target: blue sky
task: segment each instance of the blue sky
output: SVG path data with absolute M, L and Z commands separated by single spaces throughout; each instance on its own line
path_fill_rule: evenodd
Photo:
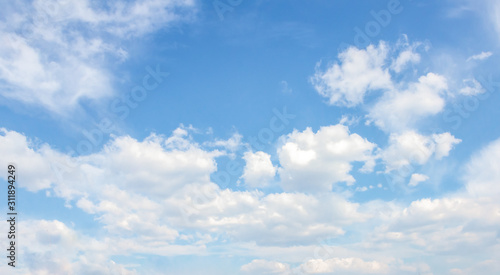
M 15 270 L 5 262 L 0 268 L 2 274 L 448 274 L 498 274 L 500 270 L 500 127 L 498 55 L 500 38 L 500 4 L 493 0 L 428 1 L 422 0 L 339 1 L 153 0 L 131 1 L 52 0 L 4 2 L 0 16 L 0 161 L 5 170 L 2 183 L 7 184 L 7 163 L 15 163 L 18 171 L 19 257 Z M 6 236 L 0 243 L 7 246 Z

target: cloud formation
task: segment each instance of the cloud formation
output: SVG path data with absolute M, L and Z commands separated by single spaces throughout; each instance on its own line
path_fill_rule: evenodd
M 315 134 L 310 127 L 301 132 L 296 130 L 287 136 L 283 144 L 278 150 L 279 159 L 281 166 L 278 170 L 284 190 L 301 191 L 330 191 L 334 183 L 344 182 L 350 185 L 356 181 L 353 176 L 349 174 L 352 168 L 352 162 L 360 162 L 364 163 L 362 170 L 367 171 L 372 171 L 374 164 L 374 157 L 373 152 L 376 147 L 375 144 L 362 137 L 357 134 L 351 134 L 347 126 L 340 124 L 320 128 Z
M 175 23 L 189 20 L 195 12 L 194 1 L 164 1 L 148 0 L 129 2 L 112 1 L 106 4 L 88 1 L 49 0 L 51 1 L 30 1 L 13 2 L 5 5 L 0 22 L 0 34 L 2 38 L 0 51 L 0 95 L 6 98 L 19 101 L 30 106 L 37 106 L 57 115 L 64 115 L 78 107 L 81 100 L 102 100 L 116 93 L 113 87 L 114 77 L 107 67 L 109 63 L 119 63 L 128 58 L 128 52 L 116 40 L 137 37 L 170 26 Z
M 317 92 L 324 97 L 328 98 L 328 103 L 332 105 L 336 105 L 352 107 L 362 103 L 365 95 L 368 91 L 390 89 L 392 86 L 391 77 L 385 65 L 388 52 L 388 46 L 382 42 L 377 46 L 371 45 L 364 49 L 358 49 L 352 46 L 338 55 L 340 63 L 336 63 L 330 66 L 323 72 L 319 67 L 318 63 L 315 74 L 310 79 Z

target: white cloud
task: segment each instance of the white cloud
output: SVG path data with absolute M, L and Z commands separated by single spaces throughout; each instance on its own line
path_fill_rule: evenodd
M 384 274 L 388 272 L 389 268 L 387 264 L 375 261 L 367 262 L 361 259 L 357 258 L 332 258 L 327 260 L 320 259 L 316 259 L 310 260 L 300 266 L 299 269 L 303 270 L 307 274 L 320 274 L 331 273 L 338 274 L 336 273 L 349 274 Z
M 411 258 L 415 251 L 426 253 L 441 262 L 448 262 L 447 266 L 450 270 L 450 274 L 474 274 L 479 273 L 494 274 L 498 266 L 493 265 L 487 259 L 497 258 L 499 254 L 498 245 L 498 230 L 500 223 L 500 208 L 497 184 L 500 178 L 497 167 L 500 159 L 500 141 L 496 140 L 475 154 L 466 166 L 465 185 L 465 190 L 460 190 L 454 193 L 448 193 L 441 198 L 433 199 L 427 198 L 415 200 L 408 205 L 373 201 L 360 206 L 360 212 L 373 214 L 373 220 L 377 220 L 375 230 L 369 231 L 364 239 L 362 246 L 368 249 L 390 251 L 390 255 L 406 255 Z M 416 273 L 417 269 L 404 267 L 405 271 Z M 484 264 L 478 264 L 482 260 Z M 430 268 L 425 271 L 431 272 Z M 455 264 L 460 261 L 460 265 Z
M 419 54 L 414 52 L 413 49 L 408 49 L 400 53 L 396 60 L 395 59 L 391 65 L 391 69 L 395 71 L 396 73 L 400 73 L 404 68 L 407 65 L 411 63 L 419 63 L 420 61 L 420 56 Z
M 342 115 L 341 119 L 339 120 L 339 124 L 341 124 L 349 126 L 357 125 L 359 122 L 361 118 L 362 117 L 359 117 L 351 115 Z
M 483 60 L 487 59 L 493 55 L 493 53 L 491 52 L 481 52 L 481 53 L 476 55 L 470 56 L 467 60 L 467 61 L 476 60 Z
M 424 275 L 431 275 L 433 274 L 429 265 L 419 262 L 405 263 L 404 261 L 391 257 L 381 256 L 381 251 L 373 253 L 373 257 L 367 255 L 367 253 L 360 253 L 351 251 L 340 246 L 328 246 L 322 245 L 311 247 L 294 247 L 287 250 L 278 250 L 273 254 L 282 254 L 293 249 L 304 251 L 309 251 L 305 255 L 309 255 L 298 261 L 299 266 L 292 268 L 291 264 L 283 263 L 283 260 L 253 260 L 251 263 L 243 265 L 240 270 L 255 274 L 281 274 L 285 275 L 312 274 L 338 274 L 342 275 L 353 274 L 366 274 L 409 275 L 418 273 Z M 330 256 L 333 254 L 355 254 L 364 256 L 334 256 Z M 325 255 L 320 258 L 311 258 L 310 255 L 319 256 L 319 254 Z M 278 258 L 289 259 L 289 255 Z M 370 257 L 372 260 L 365 260 Z
M 352 107 L 362 103 L 366 92 L 373 90 L 386 89 L 390 89 L 392 86 L 391 78 L 388 70 L 384 68 L 385 62 L 388 52 L 388 47 L 382 42 L 377 46 L 370 45 L 365 49 L 358 49 L 352 46 L 338 55 L 341 64 L 336 63 L 329 67 L 324 72 L 319 69 L 319 63 L 317 66 L 315 75 L 311 77 L 311 81 L 318 93 L 323 96 L 329 98 L 329 104 Z
M 90 214 L 95 215 L 107 232 L 121 236 L 128 236 L 131 232 L 140 233 L 143 242 L 163 242 L 166 246 L 179 236 L 178 232 L 169 226 L 165 217 L 161 215 L 163 211 L 160 200 L 187 184 L 205 184 L 210 182 L 210 174 L 216 170 L 215 158 L 222 153 L 215 151 L 203 151 L 197 143 L 192 143 L 186 130 L 179 128 L 168 138 L 152 134 L 142 142 L 126 136 L 116 138 L 106 145 L 100 152 L 85 156 L 71 157 L 55 151 L 45 144 L 37 148 L 21 134 L 3 129 L 0 146 L 8 146 L 0 149 L 5 153 L 0 156 L 0 162 L 6 164 L 11 161 L 19 164 L 24 178 L 20 185 L 32 191 L 50 188 L 54 195 L 70 201 L 76 201 L 76 206 Z M 28 169 L 24 169 L 25 165 L 30 165 Z
M 80 234 L 63 223 L 57 220 L 25 220 L 18 234 L 22 234 L 23 241 L 19 243 L 18 250 L 21 253 L 20 258 L 25 259 L 26 263 L 16 267 L 20 273 L 15 274 L 50 274 L 110 274 L 138 274 L 133 270 L 126 268 L 123 264 L 118 264 L 108 258 L 110 254 L 114 254 L 114 249 L 113 242 L 109 240 L 102 241 Z M 119 243 L 114 244 L 118 246 L 123 245 Z M 13 274 L 11 269 L 8 274 Z
M 463 95 L 471 96 L 483 93 L 485 92 L 485 90 L 479 82 L 475 79 L 465 79 L 464 81 L 463 79 L 464 86 L 463 88 L 459 90 L 459 93 Z
M 318 238 L 334 237 L 344 234 L 343 226 L 362 221 L 366 216 L 357 212 L 358 204 L 352 203 L 335 194 L 315 196 L 298 193 L 281 193 L 265 195 L 260 192 L 222 190 L 215 184 L 210 182 L 209 176 L 216 168 L 214 158 L 222 154 L 217 151 L 205 151 L 196 143 L 191 140 L 188 131 L 180 127 L 169 137 L 152 135 L 140 142 L 128 136 L 114 138 L 99 152 L 85 156 L 71 157 L 54 150 L 47 145 L 36 148 L 21 134 L 3 129 L 1 145 L 6 146 L 0 159 L 4 166 L 10 161 L 23 164 L 23 187 L 33 191 L 48 189 L 52 195 L 66 199 L 69 206 L 73 203 L 87 213 L 95 216 L 106 232 L 126 241 L 133 234 L 138 234 L 134 241 L 142 242 L 146 248 L 150 243 L 155 245 L 145 250 L 151 253 L 159 249 L 161 253 L 167 253 L 173 243 L 182 238 L 194 244 L 207 240 L 206 234 L 216 234 L 223 231 L 234 240 L 244 242 L 254 241 L 259 244 L 271 244 L 286 245 L 290 243 L 309 243 Z M 356 135 L 347 136 L 345 151 L 360 145 L 370 147 L 374 146 Z M 206 235 L 187 236 L 181 232 L 186 229 L 193 229 Z M 321 209 L 331 209 L 327 213 Z
M 0 47 L 0 77 L 4 82 L 1 94 L 6 97 L 21 101 L 29 104 L 40 105 L 54 112 L 63 112 L 75 107 L 79 99 L 85 98 L 90 99 L 97 99 L 112 95 L 110 79 L 106 71 L 102 69 L 73 56 L 66 56 L 57 62 L 47 59 L 46 55 L 39 49 L 28 44 L 28 40 L 15 34 L 2 32 L 0 33 L 7 43 L 3 43 Z
M 347 126 L 340 124 L 331 126 L 321 127 L 315 134 L 310 127 L 302 132 L 295 130 L 285 138 L 284 143 L 278 150 L 278 154 L 281 167 L 278 170 L 281 180 L 282 187 L 286 190 L 321 191 L 329 191 L 334 183 L 345 182 L 352 185 L 356 180 L 349 173 L 352 168 L 351 162 L 365 162 L 364 171 L 371 171 L 375 163 L 372 153 L 377 146 L 356 134 L 350 134 Z
M 352 46 L 338 55 L 339 62 L 329 66 L 325 71 L 319 70 L 320 64 L 316 65 L 316 71 L 310 80 L 319 94 L 329 99 L 329 104 L 342 106 L 353 107 L 364 103 L 364 98 L 370 91 L 382 90 L 370 97 L 375 103 L 368 102 L 367 107 L 368 111 L 366 125 L 373 123 L 381 129 L 388 132 L 399 132 L 417 127 L 417 123 L 423 119 L 440 113 L 445 108 L 448 85 L 448 81 L 444 76 L 431 72 L 419 77 L 417 81 L 410 81 L 405 77 L 400 77 L 401 72 L 411 64 L 420 63 L 421 57 L 417 50 L 420 46 L 427 51 L 429 46 L 422 42 L 409 43 L 406 34 L 393 47 L 389 47 L 385 42 L 381 41 L 378 46 L 371 45 L 365 49 L 358 49 Z M 460 92 L 466 94 L 479 93 L 482 87 L 476 80 L 465 81 L 465 86 Z M 399 81 L 393 81 L 392 76 Z
M 369 122 L 373 122 L 382 129 L 390 131 L 395 131 L 407 129 L 411 129 L 417 121 L 422 118 L 437 114 L 442 111 L 445 105 L 445 101 L 442 96 L 444 91 L 448 88 L 446 79 L 442 76 L 433 73 L 429 73 L 425 76 L 420 77 L 417 83 L 410 83 L 408 89 L 401 91 L 393 90 L 386 92 L 371 109 L 368 115 Z
M 425 136 L 412 131 L 407 131 L 401 134 L 391 134 L 389 140 L 389 146 L 381 153 L 381 157 L 384 161 L 386 165 L 386 173 L 396 169 L 413 164 L 417 164 L 421 165 L 426 163 L 432 155 L 438 160 L 448 155 L 449 152 L 453 147 L 455 145 L 462 141 L 453 137 L 450 133 L 434 134 L 431 136 Z
M 485 249 L 494 245 L 497 233 L 497 227 L 500 223 L 500 217 L 498 213 L 500 205 L 492 200 L 477 201 L 471 198 L 454 196 L 449 198 L 435 199 L 423 199 L 412 202 L 409 206 L 402 209 L 397 209 L 377 227 L 365 241 L 371 246 L 380 246 L 390 250 L 400 248 L 405 244 L 411 244 L 437 256 L 443 253 L 452 253 L 456 256 L 469 256 L 467 251 L 479 249 Z M 383 215 L 387 217 L 388 213 Z
M 77 2 L 50 0 L 52 1 L 16 2 L 6 6 L 0 21 L 0 35 L 3 39 L 0 48 L 0 95 L 26 104 L 38 106 L 60 115 L 75 109 L 82 99 L 98 100 L 106 98 L 114 94 L 112 73 L 106 68 L 109 62 L 120 62 L 127 58 L 127 53 L 116 40 L 141 35 L 186 19 L 194 9 L 194 1 L 167 1 L 147 0 L 135 2 L 112 1 L 106 9 L 86 0 Z
M 428 180 L 430 178 L 426 175 L 415 173 L 413 174 L 412 174 L 408 185 L 412 187 L 414 187 L 418 185 L 420 183 Z
M 77 158 L 81 164 L 79 169 L 84 170 L 91 181 L 104 182 L 111 182 L 120 188 L 153 197 L 160 197 L 168 194 L 182 186 L 187 182 L 192 183 L 208 183 L 210 174 L 216 171 L 216 163 L 214 158 L 223 154 L 217 150 L 209 152 L 205 151 L 196 143 L 192 143 L 186 131 L 179 128 L 168 138 L 152 134 L 141 142 L 127 136 L 117 137 L 105 146 L 101 152 Z
M 244 265 L 241 267 L 241 271 L 251 274 L 289 274 L 290 269 L 289 265 L 274 261 L 269 261 L 260 259 L 256 259 L 249 263 Z
M 495 259 L 498 254 L 496 248 L 500 223 L 497 183 L 500 176 L 496 168 L 500 157 L 500 141 L 495 141 L 473 157 L 466 169 L 466 193 L 451 194 L 435 199 L 420 199 L 410 203 L 377 200 L 364 203 L 354 203 L 333 192 L 306 194 L 297 192 L 265 194 L 259 191 L 238 191 L 223 189 L 209 181 L 209 175 L 216 169 L 212 161 L 221 152 L 205 150 L 190 138 L 189 129 L 179 128 L 170 136 L 153 135 L 141 141 L 126 136 L 115 138 L 99 152 L 83 157 L 71 157 L 57 152 L 48 145 L 38 145 L 21 134 L 3 129 L 0 138 L 0 162 L 17 161 L 25 186 L 37 190 L 47 188 L 56 196 L 75 202 L 76 206 L 93 216 L 102 224 L 108 238 L 98 239 L 86 236 L 58 221 L 33 221 L 25 225 L 36 229 L 22 232 L 28 246 L 21 258 L 30 259 L 31 264 L 26 271 L 34 274 L 91 273 L 100 269 L 108 273 L 127 274 L 126 267 L 109 261 L 113 255 L 149 254 L 162 255 L 212 254 L 207 244 L 217 242 L 217 248 L 227 249 L 229 255 L 242 255 L 260 259 L 242 267 L 241 271 L 257 274 L 268 272 L 288 274 L 296 270 L 292 265 L 310 273 L 331 272 L 338 274 L 431 274 L 431 268 L 411 261 L 411 265 L 405 264 L 401 259 L 413 259 L 416 251 L 422 251 L 434 257 L 446 267 L 455 268 L 454 264 L 445 260 L 462 259 L 464 263 L 458 271 L 466 272 L 479 261 L 469 255 L 471 251 L 484 251 L 489 259 Z M 375 145 L 355 134 L 350 134 L 346 126 L 336 125 L 322 128 L 315 133 L 310 129 L 301 132 L 295 131 L 286 137 L 283 144 L 294 143 L 298 150 L 313 151 L 315 157 L 305 161 L 298 158 L 297 167 L 306 166 L 316 159 L 321 159 L 325 164 L 371 159 Z M 394 135 L 390 141 L 392 156 L 411 160 L 414 153 L 416 163 L 444 157 L 459 140 L 448 133 L 424 136 L 412 131 Z M 324 240 L 348 241 L 338 246 L 320 245 L 321 251 L 310 245 Z M 59 176 L 50 173 L 55 163 L 73 166 L 61 171 Z M 180 178 L 162 165 L 169 165 L 186 175 Z M 55 247 L 64 253 L 64 257 L 54 257 L 51 253 Z M 126 181 L 130 177 L 144 178 L 144 181 Z
M 170 223 L 179 228 L 186 228 L 200 230 L 208 232 L 224 232 L 237 242 L 254 242 L 260 245 L 272 245 L 285 246 L 291 244 L 304 244 L 312 242 L 319 238 L 337 237 L 344 234 L 343 226 L 362 221 L 368 217 L 356 211 L 360 205 L 348 201 L 336 194 L 325 194 L 321 196 L 316 196 L 299 193 L 280 193 L 265 195 L 258 191 L 241 191 L 221 190 L 216 184 L 208 184 L 203 186 L 196 186 L 188 185 L 180 191 L 175 193 L 172 197 L 165 200 L 165 209 L 169 209 Z M 322 209 L 330 209 L 327 213 Z
M 193 15 L 195 2 L 191 0 L 161 1 L 157 0 L 143 0 L 131 2 L 117 1 L 113 1 L 106 6 L 97 4 L 86 0 L 75 3 L 69 1 L 57 0 L 42 1 L 38 0 L 33 3 L 34 11 L 34 17 L 40 22 L 48 25 L 52 27 L 57 24 L 63 26 L 77 22 L 90 25 L 92 27 L 99 26 L 98 31 L 103 31 L 118 36 L 141 36 L 147 33 L 152 32 L 163 27 L 167 27 L 172 23 L 189 19 Z
M 11 162 L 17 165 L 21 165 L 28 168 L 23 171 L 23 176 L 24 180 L 19 182 L 20 187 L 25 188 L 30 191 L 36 191 L 50 187 L 54 179 L 52 175 L 51 167 L 46 158 L 49 150 L 48 146 L 44 145 L 38 148 L 36 148 L 34 143 L 21 134 L 13 131 L 9 131 L 4 128 L 0 128 L 0 152 L 2 152 L 0 158 L 2 167 L 6 167 Z
M 472 157 L 466 167 L 466 173 L 465 178 L 467 182 L 466 188 L 470 194 L 476 197 L 491 197 L 500 198 L 500 169 L 498 169 L 500 162 L 500 139 L 497 139 L 488 145 Z
M 420 55 L 416 52 L 416 48 L 420 46 L 420 43 L 409 44 L 407 35 L 403 35 L 403 36 L 399 41 L 398 39 L 397 47 L 402 49 L 396 59 L 393 59 L 390 67 L 394 72 L 399 73 L 409 64 L 415 64 L 419 63 L 421 58 Z
M 435 156 L 438 160 L 449 155 L 449 153 L 453 147 L 461 142 L 461 140 L 456 138 L 448 132 L 440 134 L 433 134 L 432 137 L 436 145 L 435 150 Z
M 229 139 L 225 140 L 215 139 L 217 140 L 213 141 L 205 142 L 204 145 L 214 147 L 222 147 L 231 152 L 235 152 L 237 150 L 243 145 L 242 140 L 243 136 L 242 135 L 238 133 L 234 133 Z
M 245 181 L 246 184 L 250 187 L 266 187 L 273 179 L 276 173 L 276 167 L 274 167 L 271 161 L 271 156 L 264 152 L 260 151 L 255 153 L 249 151 L 244 154 L 243 158 L 246 162 L 243 173 L 242 177 Z
M 392 48 L 382 41 L 377 46 L 371 45 L 364 49 L 358 49 L 352 46 L 338 55 L 339 63 L 335 63 L 323 71 L 319 69 L 320 65 L 316 65 L 316 71 L 310 80 L 319 94 L 329 99 L 329 104 L 342 106 L 353 107 L 364 103 L 365 96 L 370 92 L 376 90 L 381 90 L 373 96 L 375 103 L 368 102 L 367 107 L 368 111 L 366 125 L 373 123 L 384 131 L 391 132 L 399 132 L 410 129 L 414 129 L 422 119 L 440 113 L 444 108 L 446 102 L 445 98 L 448 87 L 448 81 L 444 76 L 431 72 L 419 77 L 417 81 L 408 81 L 406 77 L 400 77 L 401 72 L 411 64 L 420 63 L 421 57 L 417 50 L 420 46 L 427 50 L 428 46 L 421 42 L 409 43 L 407 36 L 403 36 Z M 465 93 L 478 93 L 481 88 L 479 83 L 472 81 L 473 86 L 466 82 L 466 87 L 460 92 Z M 393 81 L 392 76 L 399 81 Z

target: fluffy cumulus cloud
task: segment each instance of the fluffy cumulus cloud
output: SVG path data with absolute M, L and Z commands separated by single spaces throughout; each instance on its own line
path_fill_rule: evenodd
M 381 152 L 381 158 L 385 163 L 387 172 L 414 164 L 423 165 L 432 157 L 438 160 L 448 155 L 453 146 L 461 142 L 461 140 L 456 138 L 452 135 L 450 133 L 434 134 L 430 136 L 425 136 L 413 131 L 407 131 L 401 134 L 392 134 L 389 139 L 389 146 Z
M 223 189 L 210 181 L 210 174 L 216 171 L 215 158 L 227 153 L 216 150 L 208 150 L 191 139 L 190 129 L 180 127 L 169 136 L 151 135 L 142 141 L 126 136 L 114 138 L 98 152 L 86 156 L 72 157 L 56 151 L 48 145 L 32 140 L 17 132 L 2 129 L 0 137 L 1 162 L 31 163 L 23 171 L 22 187 L 33 191 L 46 189 L 49 194 L 62 198 L 96 218 L 106 232 L 107 238 L 89 237 L 58 220 L 29 220 L 23 226 L 37 229 L 23 232 L 23 236 L 30 245 L 23 249 L 23 258 L 29 259 L 32 264 L 24 267 L 25 273 L 39 274 L 88 273 L 102 271 L 106 273 L 135 274 L 135 268 L 111 261 L 115 255 L 150 254 L 163 256 L 180 255 L 196 255 L 210 253 L 210 245 L 230 242 L 228 253 L 255 258 L 240 267 L 243 274 L 416 274 L 432 274 L 432 267 L 412 260 L 415 250 L 423 251 L 447 264 L 450 274 L 459 274 L 496 267 L 487 261 L 496 259 L 500 250 L 497 244 L 500 210 L 496 185 L 500 178 L 497 167 L 500 157 L 499 140 L 495 141 L 476 154 L 466 166 L 465 188 L 442 198 L 422 198 L 408 203 L 379 200 L 357 203 L 333 192 L 309 193 L 291 192 L 264 193 L 257 190 L 251 191 Z M 321 186 L 311 188 L 332 188 L 327 178 L 344 179 L 351 169 L 332 173 L 331 168 L 357 161 L 367 164 L 374 159 L 376 145 L 356 134 L 349 133 L 347 126 L 340 124 L 322 128 L 315 132 L 309 129 L 284 136 L 279 152 L 280 177 L 297 171 L 318 177 L 315 181 L 326 179 Z M 448 133 L 425 136 L 412 131 L 392 135 L 388 147 L 378 152 L 389 170 L 410 163 L 424 163 L 432 158 L 443 158 L 460 141 Z M 265 162 L 269 169 L 270 156 L 262 152 L 248 153 L 256 163 Z M 425 175 L 413 174 L 409 184 L 414 185 L 427 179 Z M 322 240 L 331 240 L 335 244 L 341 237 L 350 243 L 340 245 L 322 244 Z M 54 246 L 64 252 L 62 257 L 53 257 Z M 465 257 L 459 266 L 450 259 Z M 296 184 L 284 178 L 282 184 Z
M 357 134 L 351 134 L 347 126 L 340 124 L 331 126 L 321 127 L 315 134 L 310 127 L 301 132 L 296 130 L 287 136 L 283 145 L 279 148 L 278 153 L 279 159 L 281 166 L 278 170 L 281 181 L 282 187 L 286 190 L 329 191 L 334 183 L 343 182 L 349 184 L 353 184 L 355 180 L 353 176 L 349 174 L 352 168 L 352 162 L 361 162 L 365 163 L 362 170 L 369 171 L 373 170 L 374 160 L 373 151 L 377 146 Z
M 0 159 L 5 166 L 9 162 L 30 164 L 29 168 L 23 170 L 24 179 L 20 185 L 32 191 L 47 189 L 49 194 L 65 199 L 68 205 L 75 205 L 87 213 L 94 216 L 108 234 L 125 243 L 128 241 L 134 243 L 133 251 L 144 245 L 148 248 L 141 252 L 171 253 L 173 243 L 181 237 L 178 231 L 171 226 L 166 216 L 162 215 L 164 211 L 161 200 L 168 195 L 186 184 L 207 184 L 211 173 L 216 169 L 215 158 L 223 153 L 216 151 L 203 151 L 197 143 L 191 142 L 187 130 L 179 128 L 169 137 L 152 135 L 141 142 L 127 136 L 117 138 L 111 141 L 100 152 L 86 156 L 72 157 L 56 151 L 45 144 L 37 147 L 22 134 L 2 129 L 1 146 L 7 146 Z M 191 242 L 195 245 L 198 240 L 198 236 Z M 128 239 L 135 234 L 142 237 Z M 181 248 L 177 253 L 186 253 Z M 185 249 L 190 249 L 188 245 Z
M 177 128 L 169 138 L 153 134 L 141 141 L 126 136 L 118 137 L 110 142 L 99 152 L 85 156 L 72 157 L 54 150 L 46 144 L 35 146 L 34 142 L 17 132 L 1 129 L 1 144 L 4 154 L 3 160 L 11 159 L 16 162 L 31 163 L 36 169 L 27 171 L 28 180 L 23 183 L 28 190 L 36 191 L 52 187 L 61 196 L 67 199 L 74 199 L 75 196 L 84 194 L 87 190 L 93 192 L 91 182 L 107 182 L 120 188 L 133 191 L 139 194 L 150 196 L 163 196 L 187 182 L 192 183 L 199 183 L 208 182 L 210 174 L 216 170 L 216 163 L 214 158 L 225 153 L 216 150 L 204 151 L 198 144 L 190 142 L 188 133 L 185 129 Z M 67 184 L 68 179 L 72 184 Z
M 63 114 L 75 108 L 82 99 L 98 100 L 114 94 L 112 86 L 113 78 L 106 67 L 108 62 L 120 62 L 127 58 L 127 52 L 115 41 L 125 38 L 142 35 L 191 17 L 194 10 L 194 1 L 162 1 L 148 0 L 132 2 L 113 1 L 106 4 L 88 1 L 50 0 L 52 1 L 30 1 L 13 2 L 6 4 L 0 13 L 0 33 L 2 40 L 0 47 L 0 76 L 1 96 L 28 104 L 40 106 L 54 113 Z
M 168 135 L 152 133 L 141 140 L 129 135 L 114 136 L 100 148 L 87 154 L 75 156 L 16 131 L 0 128 L 0 167 L 15 163 L 19 172 L 18 189 L 64 205 L 67 212 L 91 219 L 96 228 L 81 228 L 65 215 L 60 220 L 45 217 L 48 213 L 21 220 L 19 226 L 19 274 L 148 274 L 171 272 L 163 270 L 145 270 L 143 257 L 197 256 L 238 259 L 227 269 L 244 274 L 385 274 L 389 275 L 438 274 L 496 274 L 500 272 L 500 168 L 500 139 L 495 140 L 477 152 L 462 166 L 451 191 L 438 190 L 424 197 L 418 197 L 426 182 L 441 182 L 432 171 L 414 172 L 413 165 L 439 164 L 462 141 L 449 132 L 422 134 L 419 123 L 444 110 L 448 97 L 484 94 L 483 86 L 474 78 L 465 79 L 456 94 L 450 93 L 448 84 L 456 82 L 428 69 L 422 74 L 415 68 L 422 58 L 421 43 L 411 43 L 405 37 L 393 45 L 383 42 L 363 48 L 350 47 L 340 53 L 336 61 L 323 67 L 319 62 L 310 81 L 318 94 L 327 99 L 329 105 L 356 107 L 364 113 L 341 116 L 339 124 L 280 133 L 274 151 L 252 151 L 237 132 L 227 139 L 210 138 L 200 143 L 193 138 L 194 128 L 181 126 Z M 104 102 L 115 93 L 111 67 L 128 59 L 127 42 L 189 20 L 196 15 L 196 0 L 90 1 L 36 0 L 6 3 L 0 12 L 0 99 L 42 108 L 55 115 L 67 115 Z M 219 158 L 229 158 L 245 164 L 234 186 L 223 187 L 211 181 Z M 378 172 L 384 176 L 402 174 L 404 191 L 412 196 L 393 197 L 384 193 L 386 185 L 376 181 Z M 479 5 L 488 7 L 491 21 L 500 32 L 500 4 L 493 0 L 485 0 Z M 467 64 L 474 66 L 492 56 L 492 52 L 482 52 L 470 57 Z M 388 143 L 380 147 L 372 141 L 386 138 Z M 5 266 L 0 266 L 0 274 L 12 274 Z M 368 139 L 359 134 L 367 130 L 373 136 Z M 0 230 L 7 233 L 7 223 L 1 223 Z M 0 238 L 1 247 L 7 247 L 7 240 Z M 364 117 L 367 125 L 357 125 Z M 369 195 L 383 194 L 376 198 Z
M 235 191 L 221 188 L 210 181 L 210 174 L 216 170 L 215 158 L 225 153 L 216 150 L 208 151 L 192 140 L 188 129 L 178 128 L 168 137 L 153 134 L 141 141 L 127 136 L 117 137 L 104 146 L 101 151 L 85 156 L 72 157 L 56 151 L 46 144 L 37 146 L 22 134 L 2 128 L 1 143 L 5 150 L 0 159 L 5 166 L 9 161 L 32 164 L 23 173 L 25 179 L 22 186 L 33 191 L 46 190 L 48 194 L 66 199 L 68 205 L 74 205 L 96 218 L 106 232 L 117 241 L 134 245 L 123 251 L 164 255 L 202 252 L 204 244 L 216 241 L 224 231 L 225 237 L 241 242 L 255 242 L 261 245 L 273 245 L 283 246 L 292 243 L 302 244 L 312 242 L 317 239 L 341 236 L 345 231 L 342 227 L 361 222 L 368 217 L 357 211 L 359 205 L 333 193 L 320 196 L 315 196 L 298 193 L 281 193 L 265 195 L 258 191 Z M 265 154 L 257 154 L 259 160 L 268 160 Z M 113 250 L 112 255 L 122 255 L 120 250 Z M 181 247 L 176 246 L 176 242 L 188 242 Z M 198 234 L 184 233 L 195 230 Z M 331 209 L 328 213 L 321 209 Z M 137 243 L 142 243 L 139 250 Z
M 442 111 L 445 105 L 444 93 L 448 87 L 446 79 L 442 76 L 433 73 L 429 73 L 419 78 L 417 82 L 409 84 L 407 89 L 395 89 L 384 94 L 379 100 L 370 110 L 367 116 L 369 120 L 382 129 L 390 131 L 400 131 L 406 129 L 412 129 L 420 119 L 434 115 Z
M 171 137 L 166 138 L 152 134 L 143 141 L 138 141 L 128 136 L 116 138 L 112 143 L 105 146 L 101 152 L 78 159 L 84 163 L 82 169 L 87 169 L 87 175 L 98 181 L 103 181 L 107 178 L 112 177 L 116 179 L 116 185 L 121 188 L 150 196 L 165 196 L 186 183 L 204 183 L 209 181 L 209 175 L 216 170 L 216 164 L 213 158 L 222 154 L 217 150 L 208 152 L 202 149 L 196 144 L 191 143 L 186 137 L 187 131 L 178 128 Z
M 388 48 L 386 44 L 382 42 L 377 46 L 371 45 L 365 49 L 359 49 L 351 47 L 339 54 L 340 64 L 336 63 L 329 67 L 325 71 L 321 71 L 318 64 L 315 75 L 311 77 L 311 81 L 319 94 L 327 98 L 332 105 L 343 105 L 351 107 L 363 103 L 363 98 L 368 91 L 383 89 L 388 89 L 392 87 L 391 78 L 387 68 L 384 68 L 388 52 Z
M 364 99 L 368 93 L 378 90 L 365 105 L 368 112 L 366 116 L 367 124 L 373 123 L 378 127 L 387 132 L 396 132 L 416 128 L 418 122 L 425 118 L 439 113 L 445 108 L 448 85 L 448 80 L 442 75 L 431 72 L 421 76 L 416 81 L 401 77 L 401 73 L 411 65 L 421 63 L 420 47 L 427 51 L 428 47 L 419 42 L 410 43 L 406 35 L 393 46 L 381 41 L 378 46 L 370 45 L 364 49 L 359 49 L 355 47 L 351 47 L 339 54 L 338 58 L 339 62 L 330 66 L 323 72 L 317 64 L 316 72 L 311 78 L 312 83 L 319 94 L 329 99 L 329 104 L 351 107 L 365 103 Z M 460 94 L 476 94 L 482 91 L 481 85 L 476 80 L 466 80 Z
M 276 173 L 276 167 L 272 164 L 271 160 L 271 156 L 265 152 L 259 151 L 255 153 L 249 151 L 244 154 L 243 158 L 246 163 L 243 173 L 242 177 L 245 181 L 246 184 L 250 187 L 266 187 L 269 183 L 274 177 Z
M 209 253 L 208 245 L 230 241 L 230 253 L 255 257 L 253 261 L 241 266 L 240 271 L 246 274 L 381 274 L 432 274 L 430 266 L 410 261 L 415 248 L 425 251 L 444 261 L 454 257 L 462 257 L 471 251 L 479 251 L 461 265 L 448 264 L 453 275 L 483 268 L 489 263 L 478 264 L 474 257 L 493 260 L 498 253 L 496 242 L 500 220 L 500 207 L 495 190 L 499 176 L 496 168 L 500 153 L 497 140 L 474 156 L 467 166 L 465 190 L 442 198 L 419 199 L 410 203 L 375 201 L 356 203 L 334 192 L 315 193 L 281 192 L 266 194 L 260 191 L 239 191 L 221 188 L 209 180 L 216 167 L 214 159 L 224 153 L 216 150 L 208 151 L 192 140 L 189 129 L 180 127 L 169 136 L 152 135 L 141 141 L 126 136 L 113 138 L 101 151 L 86 156 L 72 157 L 56 151 L 48 145 L 33 141 L 19 133 L 2 129 L 0 146 L 4 146 L 1 162 L 33 163 L 24 169 L 23 187 L 33 191 L 45 189 L 96 218 L 109 237 L 102 239 L 83 235 L 68 225 L 56 220 L 31 220 L 27 226 L 37 229 L 22 234 L 29 244 L 22 256 L 34 264 L 24 267 L 27 273 L 39 274 L 86 273 L 104 269 L 107 273 L 134 274 L 135 268 L 110 261 L 112 256 L 139 253 L 165 256 Z M 325 170 L 355 161 L 371 162 L 376 145 L 355 134 L 350 134 L 346 125 L 323 127 L 315 133 L 310 129 L 285 135 L 279 154 L 281 173 L 291 175 L 299 168 L 305 173 L 323 163 Z M 413 161 L 419 163 L 446 156 L 458 140 L 448 133 L 425 136 L 411 131 L 391 137 L 389 148 L 379 152 L 387 165 L 394 168 Z M 341 237 L 354 243 L 340 246 L 321 244 L 322 240 L 331 240 L 335 243 Z M 256 162 L 269 161 L 268 154 L 256 152 Z M 52 246 L 63 252 L 64 257 L 52 257 Z M 414 174 L 414 182 L 425 180 L 426 175 Z M 39 168 L 54 172 L 44 174 Z M 342 171 L 345 178 L 349 169 Z

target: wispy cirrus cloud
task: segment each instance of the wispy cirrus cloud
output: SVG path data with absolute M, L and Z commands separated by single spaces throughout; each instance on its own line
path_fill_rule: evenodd
M 493 53 L 491 52 L 481 52 L 481 53 L 474 55 L 470 56 L 467 60 L 467 61 L 478 60 L 483 60 L 487 59 L 493 55 Z

